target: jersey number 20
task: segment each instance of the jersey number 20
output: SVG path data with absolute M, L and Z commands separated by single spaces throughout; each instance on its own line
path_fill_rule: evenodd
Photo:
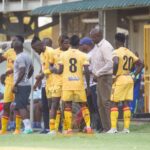
M 123 58 L 125 62 L 124 61 L 123 70 L 131 70 L 132 68 L 133 62 L 133 58 L 131 57 L 124 56 Z
M 78 70 L 77 69 L 76 63 L 77 65 L 77 59 L 73 58 L 72 58 L 69 60 L 70 66 L 69 68 L 70 72 L 74 73 Z

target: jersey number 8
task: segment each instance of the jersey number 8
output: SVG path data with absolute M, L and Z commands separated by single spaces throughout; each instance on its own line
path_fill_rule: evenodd
M 75 58 L 70 58 L 69 61 L 70 65 L 69 68 L 70 72 L 75 73 L 77 70 L 77 65 L 76 67 L 77 61 L 77 59 Z

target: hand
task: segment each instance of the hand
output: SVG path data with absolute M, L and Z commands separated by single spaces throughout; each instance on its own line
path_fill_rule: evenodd
M 89 96 L 91 95 L 91 91 L 90 87 L 87 87 L 86 92 L 88 97 Z
M 93 80 L 93 82 L 97 82 L 97 76 L 94 75 Z
M 13 70 L 9 70 L 5 73 L 6 75 L 7 76 L 13 73 Z
M 12 89 L 13 94 L 14 93 L 17 93 L 18 92 L 18 88 L 17 85 L 14 85 Z
M 57 73 L 57 69 L 51 66 L 49 67 L 51 68 L 49 68 L 52 73 Z

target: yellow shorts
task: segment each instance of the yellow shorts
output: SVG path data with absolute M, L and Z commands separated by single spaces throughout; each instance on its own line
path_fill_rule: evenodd
M 127 100 L 132 101 L 133 99 L 133 92 L 134 84 L 133 80 L 131 76 L 120 76 L 122 77 L 118 77 L 114 83 L 113 82 L 111 97 L 111 101 L 115 102 L 119 102 Z
M 12 92 L 13 84 L 7 84 L 5 85 L 4 98 L 4 103 L 13 102 L 14 100 L 14 93 Z
M 85 90 L 69 90 L 71 91 L 67 90 L 63 90 L 62 93 L 62 100 L 65 101 L 81 102 L 86 102 L 87 101 L 86 94 Z
M 60 85 L 55 85 L 53 86 L 51 92 L 52 90 L 52 97 L 61 97 L 62 95 L 62 86 Z

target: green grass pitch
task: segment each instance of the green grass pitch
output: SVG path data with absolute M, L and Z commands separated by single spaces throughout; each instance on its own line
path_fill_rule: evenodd
M 86 134 L 74 134 L 70 136 L 59 135 L 51 137 L 50 135 L 42 135 L 35 133 L 36 134 L 26 135 L 20 134 L 22 135 L 13 135 L 11 134 L 0 136 L 0 150 L 52 150 L 150 150 L 150 123 L 145 123 L 147 124 L 137 124 L 131 125 L 131 133 L 129 134 L 123 134 L 119 133 L 114 135 L 102 134 L 84 135 Z

